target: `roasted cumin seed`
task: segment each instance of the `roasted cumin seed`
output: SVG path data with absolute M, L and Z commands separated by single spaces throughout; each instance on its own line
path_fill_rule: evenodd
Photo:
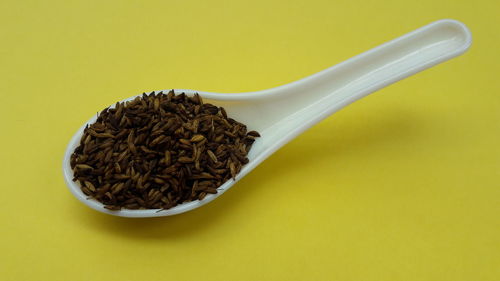
M 248 131 L 245 125 L 229 117 L 224 109 L 211 104 L 206 104 L 198 94 L 189 97 L 183 93 L 176 95 L 173 90 L 166 93 L 145 93 L 131 101 L 115 103 L 114 108 L 107 108 L 98 114 L 96 122 L 86 126 L 79 145 L 71 156 L 70 163 L 74 173 L 74 181 L 79 183 L 84 194 L 101 202 L 109 210 L 130 209 L 168 209 L 185 202 L 204 199 L 207 194 L 217 193 L 217 188 L 229 179 L 234 179 L 243 166 L 248 162 L 247 154 L 256 138 L 261 136 L 257 131 Z

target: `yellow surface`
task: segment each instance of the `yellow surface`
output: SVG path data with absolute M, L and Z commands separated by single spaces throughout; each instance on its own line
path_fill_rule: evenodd
M 0 187 L 0 280 L 395 280 L 442 280 L 465 281 L 500 280 L 500 25 L 498 1 L 350 1 L 24 1 L 0 1 L 0 125 Z M 219 92 L 253 91 L 283 84 L 312 74 L 395 37 L 441 18 L 455 18 L 469 25 L 475 43 L 467 54 L 403 81 L 354 104 L 316 126 L 272 156 L 217 201 L 187 214 L 157 219 L 127 219 L 108 216 L 89 209 L 71 196 L 62 180 L 61 163 L 66 144 L 77 128 L 97 111 L 118 100 L 145 91 L 173 88 L 187 88 Z

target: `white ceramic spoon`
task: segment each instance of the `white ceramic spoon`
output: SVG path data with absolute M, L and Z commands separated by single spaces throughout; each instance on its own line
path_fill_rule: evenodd
M 373 92 L 402 79 L 464 53 L 471 45 L 471 34 L 465 25 L 455 20 L 439 20 L 320 72 L 292 83 L 263 91 L 247 93 L 226 94 L 177 89 L 176 93 L 184 92 L 189 95 L 199 93 L 205 101 L 225 108 L 228 114 L 235 119 L 247 125 L 250 130 L 257 130 L 261 135 L 254 144 L 248 156 L 250 162 L 242 168 L 235 181 L 229 180 L 218 188 L 219 193 L 206 196 L 203 200 L 184 203 L 167 210 L 129 210 L 111 211 L 104 208 L 97 200 L 89 199 L 82 192 L 78 184 L 72 181 L 73 173 L 70 167 L 70 157 L 80 140 L 85 125 L 78 130 L 71 140 L 66 151 L 63 164 L 63 171 L 66 183 L 70 190 L 81 202 L 94 209 L 112 215 L 127 217 L 153 217 L 174 215 L 192 210 L 216 199 L 278 149 L 315 124 L 349 104 Z M 84 124 L 95 122 L 95 117 Z

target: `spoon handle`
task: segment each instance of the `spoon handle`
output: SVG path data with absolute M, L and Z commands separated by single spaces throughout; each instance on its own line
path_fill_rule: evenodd
M 336 110 L 386 86 L 464 53 L 471 45 L 471 33 L 463 23 L 453 20 L 439 20 L 372 49 L 330 68 L 297 82 L 304 87 L 317 89 L 320 95 L 326 96 L 331 99 L 329 103 Z M 295 86 L 291 84 L 286 86 Z
M 235 95 L 230 98 L 246 98 L 257 102 L 263 115 L 272 120 L 271 125 L 258 128 L 269 133 L 269 137 L 275 137 L 282 145 L 323 119 L 349 104 L 382 88 L 414 74 L 464 53 L 470 46 L 472 41 L 470 32 L 464 24 L 455 20 L 446 19 L 437 21 L 381 45 L 343 62 L 320 72 L 289 84 L 255 93 L 244 93 L 245 97 Z

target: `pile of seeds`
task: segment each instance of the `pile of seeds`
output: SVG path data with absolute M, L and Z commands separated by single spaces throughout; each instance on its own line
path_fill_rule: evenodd
M 245 125 L 227 117 L 224 108 L 204 103 L 198 94 L 189 97 L 183 93 L 177 95 L 171 90 L 168 94 L 158 93 L 145 94 L 125 103 L 117 103 L 115 107 L 103 110 L 98 116 L 96 122 L 86 127 L 79 145 L 71 156 L 71 166 L 74 172 L 74 181 L 78 181 L 84 194 L 103 203 L 110 210 L 129 209 L 168 209 L 181 203 L 201 199 L 207 195 L 217 193 L 217 188 L 229 179 L 234 178 L 240 170 L 248 161 L 247 155 L 256 137 L 260 136 L 256 131 L 248 131 Z

